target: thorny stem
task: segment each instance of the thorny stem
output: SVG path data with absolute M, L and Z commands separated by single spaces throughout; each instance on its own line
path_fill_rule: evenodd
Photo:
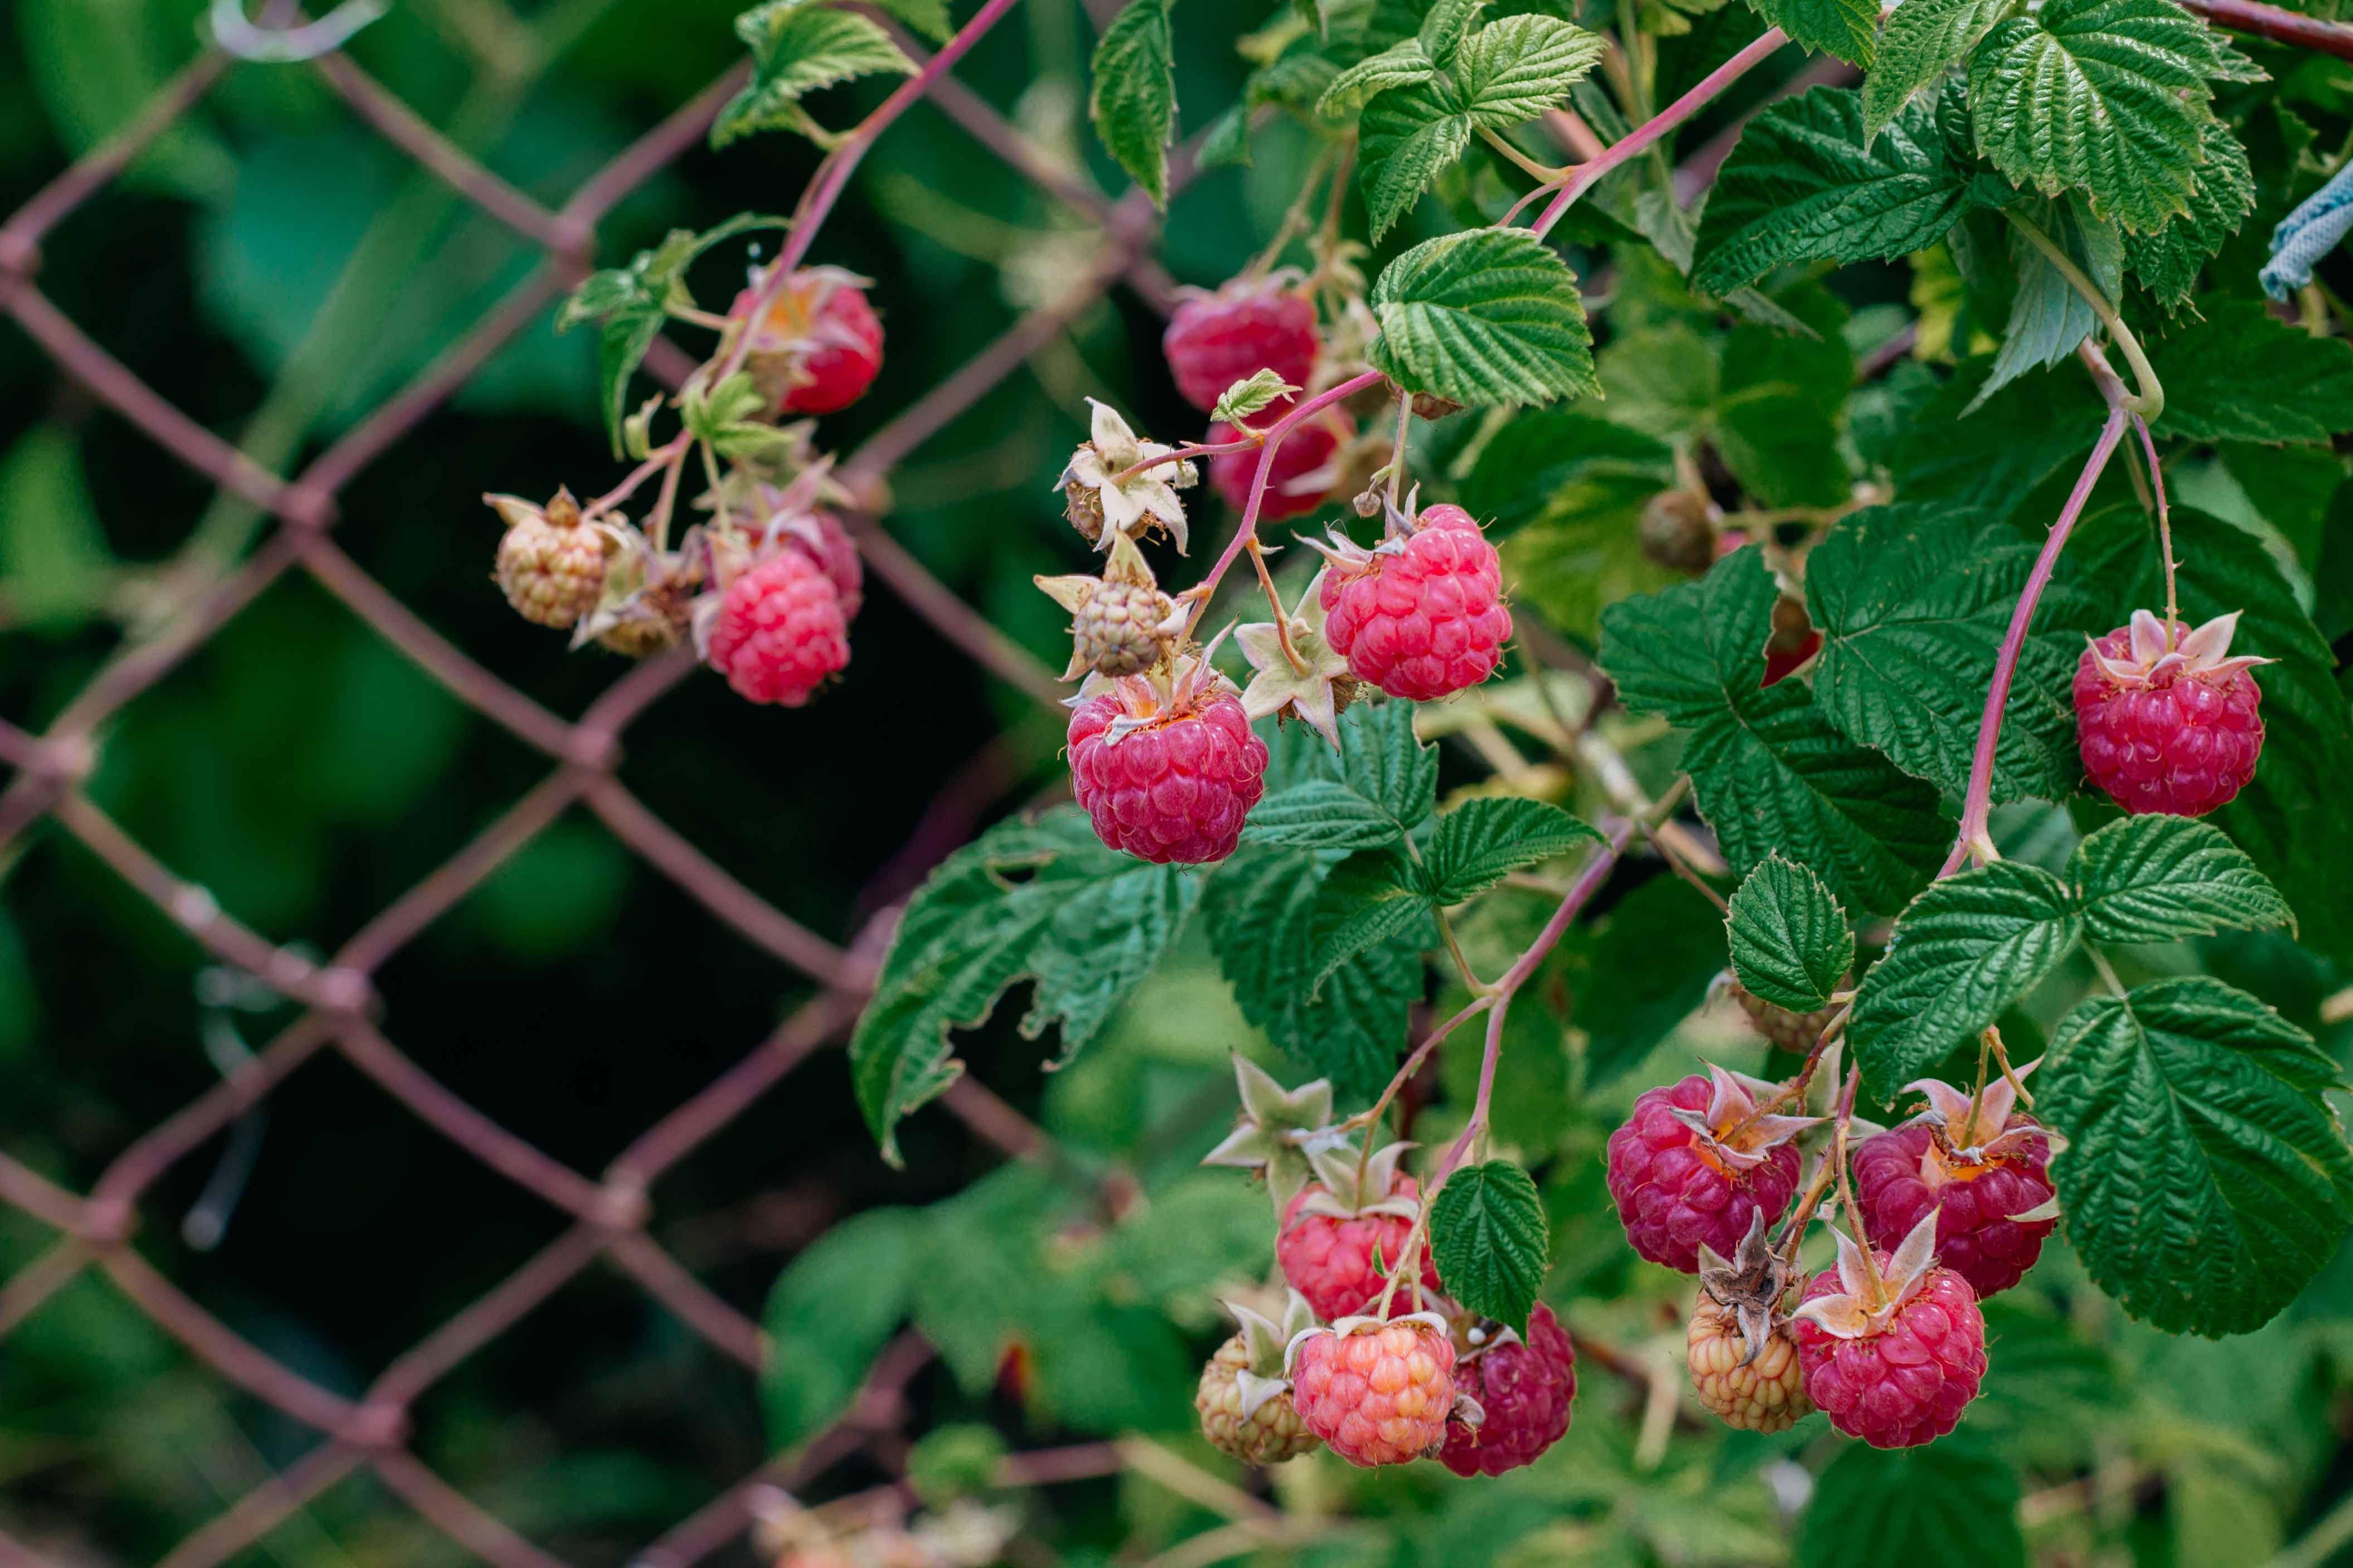
M 1574 202 L 1610 172 L 1659 142 L 1665 134 L 1703 108 L 1743 75 L 1777 51 L 1788 39 L 1781 28 L 1775 27 L 1761 36 L 1673 102 L 1614 143 L 1599 157 L 1580 164 L 1557 182 L 1557 192 L 1534 224 L 1532 232 L 1539 238 L 1546 237 Z M 1517 206 L 1497 225 L 1508 225 Z
M 783 295 L 792 274 L 807 257 L 819 229 L 867 151 L 891 123 L 927 95 L 934 84 L 1017 4 L 1018 0 L 986 0 L 980 10 L 934 55 L 828 153 L 798 201 L 776 263 L 768 271 L 747 319 L 761 321 Z M 748 330 L 737 335 L 714 381 L 723 381 L 740 368 L 749 351 L 753 334 Z
M 2008 697 L 2040 597 L 2054 572 L 2059 555 L 2121 437 L 2127 411 L 2119 388 L 2104 388 L 2110 395 L 2111 408 L 2099 437 L 2057 521 L 2053 525 L 2020 595 L 1998 657 L 1982 715 L 1957 840 L 1937 877 L 1952 876 L 1973 854 L 1989 857 L 1993 851 L 1987 826 L 1991 805 L 1992 770 Z
M 1254 473 L 1249 501 L 1234 537 L 1195 591 L 1198 594 L 1184 630 L 1188 637 L 1197 626 L 1223 575 L 1248 542 L 1253 542 L 1274 448 L 1286 435 L 1306 418 L 1326 406 L 1383 380 L 1380 372 L 1369 370 L 1299 404 L 1264 433 L 1264 445 Z
M 2179 616 L 2176 588 L 2176 563 L 2169 529 L 2169 512 L 2162 472 L 2147 421 L 2137 412 L 2131 417 L 2145 454 L 2157 511 L 2166 588 L 2166 651 L 2174 650 Z
M 2135 377 L 2137 395 L 2124 399 L 2125 409 L 2146 419 L 2155 419 L 2164 411 L 2164 392 L 2136 337 L 2105 294 L 2045 232 L 2033 223 L 2012 211 L 2007 214 L 2012 224 L 2085 300 L 2123 352 Z

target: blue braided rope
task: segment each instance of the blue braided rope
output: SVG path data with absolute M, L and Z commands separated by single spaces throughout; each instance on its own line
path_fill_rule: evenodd
M 2261 285 L 2274 300 L 2284 300 L 2310 282 L 2315 265 L 2353 230 L 2353 161 L 2277 225 L 2270 239 L 2272 258 L 2260 272 Z

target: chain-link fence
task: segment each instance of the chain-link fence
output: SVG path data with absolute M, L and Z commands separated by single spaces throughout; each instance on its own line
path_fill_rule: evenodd
M 807 1058 L 847 1035 L 888 931 L 888 910 L 841 948 L 806 929 L 697 849 L 615 776 L 628 727 L 695 668 L 683 649 L 636 665 L 571 720 L 547 710 L 421 620 L 334 542 L 338 493 L 390 454 L 591 267 L 602 219 L 700 141 L 744 75 L 731 71 L 636 141 L 551 211 L 456 146 L 338 50 L 287 64 L 276 8 L 232 50 L 216 42 L 178 74 L 125 129 L 68 168 L 0 226 L 0 307 L 68 374 L 179 462 L 269 516 L 271 531 L 239 564 L 111 657 L 40 734 L 0 721 L 0 758 L 16 771 L 0 800 L 0 847 L 16 845 L 44 818 L 88 848 L 212 957 L 301 1007 L 301 1015 L 207 1092 L 121 1150 L 86 1193 L 71 1192 L 0 1152 L 0 1198 L 57 1233 L 47 1251 L 0 1286 L 0 1337 L 92 1269 L 224 1379 L 318 1435 L 315 1447 L 183 1540 L 164 1561 L 175 1568 L 230 1560 L 353 1473 L 366 1470 L 452 1542 L 500 1565 L 559 1562 L 443 1479 L 406 1446 L 411 1406 L 461 1363 L 600 1262 L 626 1275 L 750 1377 L 766 1353 L 762 1329 L 705 1286 L 647 1232 L 658 1183 L 681 1160 L 748 1110 Z M 408 384 L 291 477 L 271 471 L 173 405 L 58 309 L 40 286 L 43 239 L 236 70 L 314 70 L 363 122 L 543 254 L 531 274 Z M 319 962 L 249 927 L 144 848 L 86 794 L 101 729 L 288 574 L 305 574 L 456 698 L 552 761 L 547 776 L 466 846 Z M 376 976 L 393 958 L 575 804 L 751 943 L 816 983 L 818 993 L 706 1088 L 658 1120 L 596 1175 L 555 1161 L 434 1079 L 382 1030 Z M 169 1170 L 234 1125 L 308 1064 L 337 1053 L 427 1125 L 570 1221 L 557 1238 L 346 1397 L 266 1352 L 190 1297 L 132 1244 L 142 1202 Z M 1158 225 L 1140 192 L 1113 202 L 1074 179 L 967 88 L 927 68 L 911 87 L 1041 190 L 1103 226 L 1100 260 L 1065 297 L 1029 315 L 848 455 L 840 472 L 859 494 L 993 388 L 1123 279 L 1159 304 L 1171 288 L 1148 254 Z M 930 1354 L 912 1334 L 885 1352 L 854 1408 L 836 1426 L 719 1495 L 638 1554 L 648 1566 L 694 1563 L 743 1536 L 762 1487 L 796 1488 L 898 1421 L 900 1392 Z M 869 519 L 859 529 L 869 568 L 951 642 L 1018 688 L 1052 703 L 1060 689 L 1018 646 L 968 608 Z M 945 1101 L 982 1139 L 1020 1153 L 1037 1135 L 1021 1116 L 967 1079 Z M 1114 1462 L 1107 1448 L 1023 1455 L 1011 1467 L 1029 1481 L 1101 1474 Z M 660 341 L 648 365 L 674 385 L 693 367 L 687 353 Z M 45 1560 L 0 1535 L 0 1559 Z M 931 60 L 903 32 L 899 40 L 921 67 Z

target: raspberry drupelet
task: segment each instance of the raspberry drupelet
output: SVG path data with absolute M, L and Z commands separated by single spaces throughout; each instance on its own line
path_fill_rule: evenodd
M 1778 1086 L 1711 1067 L 1707 1077 L 1694 1075 L 1640 1095 L 1629 1121 L 1612 1133 L 1607 1144 L 1607 1183 L 1634 1249 L 1647 1259 L 1690 1274 L 1698 1270 L 1703 1245 L 1725 1257 L 1733 1256 L 1757 1215 L 1769 1224 L 1786 1212 L 1799 1183 L 1799 1159 L 1789 1140 L 1821 1119 L 1757 1113 L 1757 1106 L 1778 1092 Z
M 1443 1442 L 1455 1407 L 1454 1350 L 1442 1321 L 1433 1314 L 1416 1314 L 1387 1321 L 1367 1318 L 1344 1318 L 1327 1329 L 1311 1330 L 1292 1342 L 1290 1356 L 1293 1402 L 1307 1428 L 1349 1462 L 1361 1467 L 1404 1463 L 1435 1452 Z
M 1393 508 L 1384 542 L 1368 551 L 1335 533 L 1330 546 L 1315 545 L 1330 562 L 1321 592 L 1329 644 L 1348 661 L 1352 675 L 1394 697 L 1427 701 L 1478 685 L 1498 668 L 1514 626 L 1503 598 L 1500 558 L 1470 513 L 1460 507 L 1440 502 L 1409 519 Z
M 1980 1300 L 2011 1288 L 2035 1261 L 2057 1221 L 2050 1212 L 2055 1192 L 2046 1169 L 2058 1139 L 2015 1108 L 2016 1093 L 2010 1081 L 1998 1078 L 1989 1081 L 1973 1106 L 1968 1092 L 1936 1080 L 1919 1080 L 1905 1087 L 1927 1096 L 1928 1109 L 1914 1121 L 1865 1140 L 1854 1151 L 1852 1174 L 1865 1227 L 1874 1236 L 1903 1236 L 1934 1215 L 1938 1264 L 1966 1279 Z M 2037 1065 L 2030 1062 L 2012 1075 L 2021 1079 Z
M 1244 819 L 1261 796 L 1269 752 L 1251 730 L 1233 687 L 1203 658 L 1182 659 L 1165 692 L 1145 676 L 1090 677 L 1075 699 L 1067 734 L 1075 795 L 1104 845 L 1155 863 L 1208 864 L 1223 860 L 1236 848 Z
M 819 563 L 803 550 L 786 549 L 751 566 L 727 585 L 709 627 L 707 662 L 726 677 L 732 688 L 752 702 L 801 706 L 827 679 L 845 668 L 849 659 L 847 627 L 835 582 Z
M 2230 802 L 2254 775 L 2264 737 L 2260 689 L 2252 670 L 2269 659 L 2229 654 L 2240 612 L 2219 616 L 2193 629 L 2173 622 L 2169 647 L 2167 625 L 2148 610 L 2137 610 L 2126 626 L 2090 643 L 2080 660 L 2072 689 L 2082 760 L 2091 780 L 2126 812 L 2200 816 Z
M 1915 1447 L 1947 1434 L 1979 1391 L 1987 1368 L 1985 1324 L 1975 1294 L 1962 1276 L 1936 1265 L 1933 1216 L 1915 1226 L 1894 1255 L 1877 1254 L 1875 1282 L 1855 1241 L 1838 1232 L 1838 1265 L 1815 1276 L 1792 1320 L 1807 1395 L 1841 1432 L 1881 1448 Z
M 1456 1389 L 1474 1401 L 1484 1418 L 1475 1426 L 1463 1420 L 1450 1421 L 1440 1461 L 1459 1476 L 1499 1475 L 1531 1463 L 1567 1432 L 1576 1389 L 1575 1350 L 1569 1335 L 1547 1305 L 1535 1306 L 1525 1338 L 1488 1324 L 1485 1331 L 1497 1335 L 1468 1356 L 1457 1357 Z

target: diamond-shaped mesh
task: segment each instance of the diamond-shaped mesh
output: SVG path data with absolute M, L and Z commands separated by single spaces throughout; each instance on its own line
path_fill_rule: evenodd
M 151 637 L 125 644 L 38 735 L 0 720 L 0 760 L 15 771 L 0 799 L 0 851 L 46 817 L 106 863 L 216 961 L 255 977 L 306 1011 L 218 1084 L 121 1151 L 85 1194 L 69 1191 L 0 1152 L 0 1199 L 57 1232 L 54 1244 L 0 1287 L 0 1337 L 85 1271 L 95 1270 L 220 1376 L 320 1435 L 316 1447 L 185 1538 L 164 1562 L 184 1568 L 232 1558 L 342 1479 L 363 1468 L 459 1546 L 495 1564 L 543 1565 L 559 1562 L 441 1479 L 405 1446 L 410 1407 L 437 1381 L 599 1261 L 621 1271 L 750 1376 L 765 1356 L 763 1330 L 706 1288 L 647 1234 L 650 1189 L 679 1162 L 736 1119 L 812 1053 L 841 1039 L 859 1011 L 883 928 L 873 924 L 846 951 L 806 930 L 692 847 L 622 784 L 613 773 L 623 731 L 694 668 L 684 649 L 634 666 L 571 721 L 549 711 L 428 627 L 333 542 L 338 492 L 385 457 L 587 269 L 602 218 L 697 142 L 744 75 L 733 70 L 644 134 L 551 212 L 447 141 L 340 52 L 298 66 L 250 64 L 214 46 L 169 82 L 123 132 L 75 163 L 0 226 L 0 308 L 74 378 L 182 463 L 269 515 L 272 531 L 246 559 Z M 38 287 L 42 239 L 235 69 L 313 68 L 367 125 L 543 253 L 543 262 L 417 377 L 290 479 L 269 470 L 169 404 L 58 309 Z M 248 929 L 145 850 L 83 792 L 100 726 L 193 654 L 285 573 L 304 572 L 458 699 L 554 762 L 545 779 L 321 963 Z M 484 1115 L 422 1069 L 376 1026 L 375 976 L 385 963 L 576 802 L 635 852 L 757 946 L 817 983 L 819 992 L 707 1088 L 652 1123 L 597 1176 L 570 1169 Z M 142 1197 L 174 1167 L 324 1053 L 336 1053 L 450 1142 L 574 1222 L 554 1241 L 384 1369 L 358 1400 L 337 1394 L 256 1347 L 181 1290 L 129 1243 Z M 931 102 L 1039 188 L 1105 226 L 1103 260 L 1065 298 L 1030 314 L 876 433 L 841 465 L 851 479 L 877 479 L 1005 378 L 1123 278 L 1158 300 L 1169 285 L 1147 257 L 1157 225 L 1140 192 L 1113 203 L 1056 169 L 977 97 L 944 74 L 926 84 Z M 723 1493 L 637 1555 L 648 1568 L 682 1568 L 742 1536 L 761 1487 L 794 1488 L 853 1450 L 895 1413 L 899 1392 L 930 1355 L 912 1333 L 885 1352 L 854 1409 L 833 1427 Z M 1001 676 L 1048 702 L 1060 695 L 1049 675 L 871 523 L 860 530 L 869 568 L 949 639 Z M 1018 1152 L 1032 1130 L 969 1082 L 945 1100 L 981 1136 Z M 1102 1472 L 1106 1454 L 1067 1449 L 1020 1457 L 1012 1468 L 1040 1481 Z M 692 364 L 685 353 L 659 342 L 648 367 L 675 384 Z M 41 1556 L 0 1534 L 0 1560 L 39 1563 Z

